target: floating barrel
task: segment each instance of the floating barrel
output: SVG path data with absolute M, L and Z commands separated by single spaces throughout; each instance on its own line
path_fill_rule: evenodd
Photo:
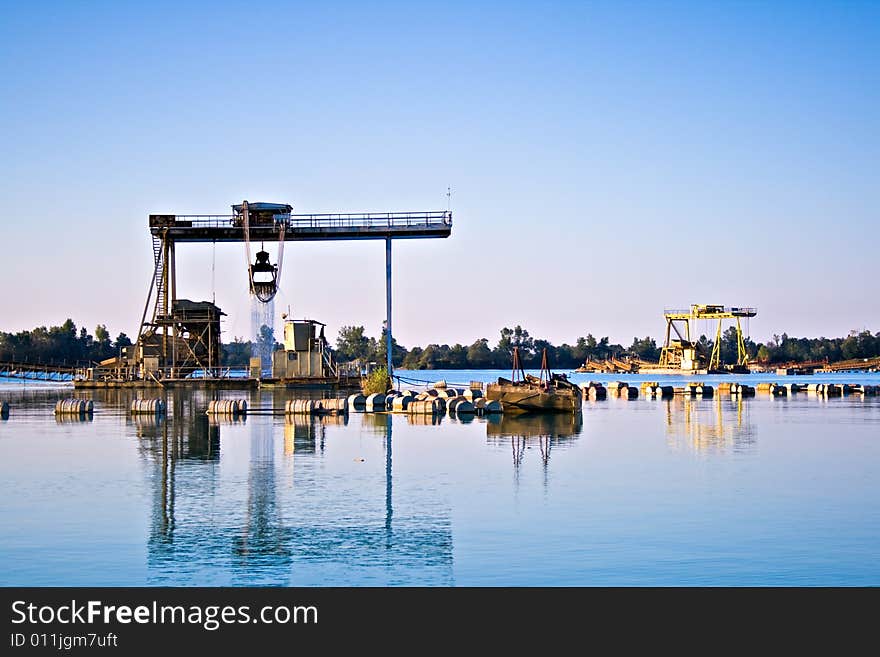
M 9 412 L 10 407 L 8 402 L 4 401 L 0 401 L 0 418 L 4 419 L 8 418 Z
M 790 383 L 785 385 L 789 395 L 797 393 L 803 391 L 805 388 L 804 384 Z
M 357 410 L 361 410 L 365 408 L 366 402 L 366 397 L 362 394 L 358 393 L 350 395 L 347 399 L 348 406 Z
M 840 386 L 843 395 L 848 395 L 852 393 L 852 390 L 853 386 L 849 384 L 843 384 Z
M 628 399 L 637 399 L 639 395 L 639 389 L 635 387 L 631 386 L 624 386 L 619 389 L 618 394 L 621 398 Z
M 130 410 L 132 414 L 136 415 L 140 414 L 151 415 L 163 415 L 166 411 L 166 405 L 163 399 L 141 399 L 132 399 Z
M 469 401 L 463 396 L 457 396 L 447 400 L 447 409 L 450 411 L 454 411 L 458 405 L 464 402 Z
M 482 410 L 486 414 L 499 414 L 503 412 L 503 406 L 501 402 L 496 400 L 487 400 Z
M 426 400 L 422 401 L 414 401 L 410 403 L 407 410 L 411 414 L 423 415 L 434 414 L 438 412 L 437 405 L 434 400 Z
M 607 396 L 607 389 L 600 384 L 592 384 L 584 390 L 584 398 L 591 400 L 604 400 Z
M 730 393 L 732 395 L 743 397 L 755 395 L 755 388 L 746 384 L 735 383 L 731 384 Z
M 245 415 L 247 411 L 247 401 L 243 399 L 226 400 L 213 400 L 209 402 L 206 413 L 209 415 L 231 415 L 229 416 Z
M 439 397 L 437 398 L 432 398 L 428 400 L 433 402 L 438 411 L 442 413 L 447 410 L 448 402 L 451 401 L 445 398 Z
M 646 396 L 654 398 L 671 398 L 674 394 L 674 390 L 672 386 L 667 386 L 653 385 L 643 389 Z
M 375 393 L 367 396 L 365 404 L 365 410 L 369 412 L 383 411 L 385 408 L 386 395 L 381 393 Z
M 286 401 L 285 410 L 285 414 L 300 415 L 310 415 L 316 413 L 317 407 L 315 400 L 307 399 L 294 399 Z
M 775 384 L 771 384 L 767 391 L 767 392 L 773 396 L 787 396 L 787 390 L 784 386 Z
M 714 396 L 714 388 L 711 386 L 698 383 L 689 383 L 682 391 L 683 394 L 687 396 L 700 396 L 706 398 Z
M 329 398 L 320 400 L 320 405 L 323 410 L 329 412 L 343 413 L 348 412 L 349 405 L 347 398 Z
M 438 381 L 433 384 L 433 388 L 438 389 L 444 389 L 448 386 L 445 380 L 441 380 L 439 381 Z
M 659 382 L 645 381 L 640 384 L 640 389 L 645 390 L 649 388 L 654 388 L 659 386 Z
M 401 412 L 406 411 L 411 403 L 413 403 L 413 397 L 401 395 L 393 398 L 392 406 L 391 410 Z
M 474 414 L 476 410 L 473 404 L 462 396 L 455 398 L 455 400 L 460 400 L 454 407 L 450 407 L 450 411 L 458 415 Z
M 72 398 L 58 400 L 54 411 L 56 415 L 79 415 L 92 414 L 94 407 L 92 400 L 87 400 Z
M 735 383 L 729 382 L 720 382 L 717 387 L 720 394 L 728 393 L 728 394 L 732 393 L 733 387 L 739 385 Z
M 834 397 L 842 395 L 842 388 L 840 385 L 830 384 L 826 384 L 824 388 L 824 395 L 828 397 Z
M 757 390 L 760 392 L 769 392 L 775 384 L 770 382 L 761 382 L 757 384 Z
M 462 392 L 464 393 L 462 395 L 472 402 L 478 399 L 483 397 L 483 393 L 482 390 L 470 388 Z

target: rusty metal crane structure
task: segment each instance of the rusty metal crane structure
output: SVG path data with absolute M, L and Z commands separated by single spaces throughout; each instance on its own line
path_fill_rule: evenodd
M 735 320 L 737 343 L 737 361 L 733 366 L 738 369 L 747 369 L 749 360 L 741 325 L 741 319 L 754 317 L 757 313 L 756 309 L 751 307 L 727 307 L 720 305 L 692 304 L 688 310 L 676 310 L 668 309 L 663 312 L 666 322 L 665 342 L 661 350 L 660 367 L 677 368 L 685 370 L 699 369 L 701 359 L 705 359 L 708 372 L 719 371 L 721 367 L 720 352 L 722 333 L 722 324 L 724 320 Z M 717 321 L 716 333 L 711 353 L 707 355 L 699 353 L 698 343 L 691 339 L 691 321 L 704 320 Z M 673 332 L 677 335 L 678 340 L 672 337 Z M 679 324 L 683 330 L 679 330 Z
M 445 238 L 451 235 L 452 215 L 451 210 L 412 212 L 293 214 L 290 204 L 266 203 L 244 203 L 232 205 L 232 214 L 216 215 L 149 214 L 149 229 L 152 237 L 154 268 L 143 313 L 137 342 L 128 358 L 130 375 L 137 378 L 181 378 L 200 370 L 207 378 L 220 373 L 220 316 L 224 314 L 213 302 L 194 302 L 178 297 L 175 262 L 177 243 L 245 242 L 250 291 L 262 301 L 269 301 L 277 293 L 285 241 L 385 240 L 386 257 L 386 318 L 387 366 L 391 373 L 392 318 L 391 273 L 392 240 L 399 239 Z M 279 263 L 272 265 L 267 252 L 261 249 L 252 263 L 250 257 L 250 241 L 265 243 L 277 242 L 279 246 Z

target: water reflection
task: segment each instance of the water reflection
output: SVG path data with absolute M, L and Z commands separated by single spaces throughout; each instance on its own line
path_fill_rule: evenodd
M 249 426 L 250 444 L 250 454 L 247 481 L 247 495 L 245 519 L 234 542 L 236 580 L 235 584 L 253 583 L 254 572 L 258 572 L 265 583 L 286 584 L 289 576 L 292 553 L 281 518 L 277 496 L 276 474 L 274 458 L 274 428 L 270 418 L 259 418 L 263 421 L 252 421 Z M 306 437 L 299 442 L 310 442 L 310 451 L 314 453 L 314 434 L 310 427 L 305 431 Z M 296 450 L 296 435 L 293 442 Z
M 489 443 L 498 446 L 511 446 L 514 468 L 519 469 L 527 450 L 537 446 L 545 471 L 549 462 L 552 448 L 577 438 L 582 433 L 582 413 L 546 413 L 544 414 L 504 414 L 500 416 L 490 416 L 487 425 L 487 438 Z
M 307 577 L 321 572 L 325 584 L 328 570 L 339 579 L 348 568 L 358 572 L 357 581 L 452 584 L 452 534 L 449 508 L 424 491 L 407 489 L 403 515 L 396 517 L 392 442 L 394 418 L 390 413 L 325 416 L 251 416 L 246 419 L 209 419 L 196 404 L 182 402 L 178 413 L 167 420 L 150 416 L 130 418 L 144 460 L 149 466 L 153 502 L 147 561 L 150 584 L 228 584 L 299 585 L 296 563 L 302 564 Z M 356 466 L 348 452 L 365 450 L 369 466 Z M 382 452 L 381 480 L 375 478 L 375 459 L 368 456 L 377 449 Z M 360 423 L 362 432 L 348 430 L 349 423 Z M 265 407 L 278 400 L 253 399 Z M 358 435 L 366 436 L 366 443 L 358 448 Z M 221 451 L 221 434 L 229 444 Z
M 719 396 L 713 399 L 692 399 L 685 397 L 678 397 L 664 402 L 665 408 L 667 442 L 670 447 L 677 449 L 684 447 L 699 452 L 747 451 L 753 449 L 755 445 L 756 428 L 750 421 L 750 402 L 738 396 L 724 398 Z

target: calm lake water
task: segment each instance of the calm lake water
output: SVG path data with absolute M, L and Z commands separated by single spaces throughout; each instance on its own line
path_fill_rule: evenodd
M 72 395 L 71 388 L 0 383 L 0 397 L 13 407 L 0 430 L 0 585 L 554 585 L 880 585 L 880 397 L 818 398 L 814 396 L 653 400 L 585 402 L 581 416 L 549 416 L 427 420 L 404 415 L 350 413 L 347 417 L 297 418 L 250 414 L 245 421 L 210 422 L 204 413 L 210 395 L 204 391 L 167 393 L 171 412 L 167 420 L 132 418 L 127 412 L 131 391 L 82 394 L 95 400 L 96 412 L 90 421 L 55 420 L 54 401 Z M 246 397 L 251 406 L 279 407 L 294 391 L 221 392 L 223 398 Z M 463 382 L 494 379 L 500 372 L 410 372 L 413 377 Z M 880 382 L 877 374 L 802 377 L 811 381 Z M 576 381 L 638 378 L 579 374 Z M 751 383 L 778 377 L 738 377 Z

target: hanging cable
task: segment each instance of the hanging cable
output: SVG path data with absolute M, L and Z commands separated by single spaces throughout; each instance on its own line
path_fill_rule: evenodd
M 216 240 L 212 240 L 212 279 L 211 283 L 212 287 L 212 303 L 216 304 L 216 288 L 215 284 L 216 256 Z

